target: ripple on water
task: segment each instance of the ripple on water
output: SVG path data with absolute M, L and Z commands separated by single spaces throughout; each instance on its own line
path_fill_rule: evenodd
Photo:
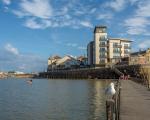
M 100 120 L 98 119 L 103 120 L 106 118 L 105 115 L 105 100 L 103 88 L 105 87 L 106 83 L 105 81 L 93 80 L 56 80 L 38 79 L 34 79 L 32 85 L 27 84 L 25 79 L 9 79 L 7 80 L 1 80 L 0 83 L 0 114 L 0 120 Z

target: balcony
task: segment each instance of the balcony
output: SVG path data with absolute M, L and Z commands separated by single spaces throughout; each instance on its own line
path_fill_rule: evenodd
M 115 44 L 112 46 L 115 48 L 121 48 L 122 46 L 123 45 Z
M 121 51 L 119 50 L 113 50 L 113 53 L 121 53 Z
M 122 57 L 120 56 L 113 56 L 114 59 L 120 59 Z
M 124 49 L 131 49 L 131 47 L 129 46 L 124 46 Z
M 124 51 L 124 54 L 130 54 L 130 52 L 128 51 Z
M 99 47 L 107 47 L 109 45 L 105 44 L 100 44 Z
M 100 38 L 99 41 L 106 41 L 108 40 L 104 38 Z
M 99 54 L 107 54 L 108 51 L 106 50 L 101 51 L 103 50 L 98 51 L 101 53 Z
M 102 55 L 98 56 L 101 58 L 107 58 L 107 55 Z

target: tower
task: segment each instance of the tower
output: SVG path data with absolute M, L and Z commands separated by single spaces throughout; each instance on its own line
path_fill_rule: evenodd
M 94 56 L 93 54 L 94 64 L 97 66 L 102 66 L 106 64 L 107 62 L 107 31 L 106 33 L 107 27 L 105 26 L 96 26 L 94 30 Z

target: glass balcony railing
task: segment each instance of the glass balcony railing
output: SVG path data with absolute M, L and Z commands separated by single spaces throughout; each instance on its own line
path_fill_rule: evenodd
M 102 53 L 107 53 L 108 50 L 107 49 L 103 50 L 105 49 L 100 49 L 99 52 Z
M 131 47 L 129 46 L 124 46 L 124 49 L 131 49 Z
M 105 44 L 101 44 L 98 46 L 103 47 L 107 47 L 109 45 Z
M 124 51 L 124 54 L 130 54 L 130 52 L 128 51 Z
M 121 51 L 119 50 L 113 50 L 113 53 L 121 53 Z
M 121 58 L 121 56 L 113 56 L 113 58 Z
M 99 41 L 106 41 L 108 40 L 104 38 L 100 38 Z
M 113 47 L 116 48 L 121 48 L 123 46 L 118 44 L 113 44 Z

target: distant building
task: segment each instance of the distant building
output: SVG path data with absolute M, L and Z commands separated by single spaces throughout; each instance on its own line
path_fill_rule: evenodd
M 131 45 L 130 45 L 132 41 L 126 39 L 118 38 L 108 38 L 107 33 L 107 27 L 105 26 L 96 26 L 94 30 L 94 40 L 89 43 L 87 47 L 88 63 L 90 65 L 94 64 L 96 66 L 105 66 L 109 64 L 115 64 L 121 61 L 122 58 L 125 58 L 130 56 L 131 49 Z
M 150 49 L 149 47 L 146 51 L 145 57 L 146 59 L 146 64 L 150 64 Z
M 129 62 L 130 65 L 141 64 L 150 64 L 150 49 L 145 50 L 141 51 L 141 50 L 138 52 L 131 53 L 131 54 Z
M 94 41 L 92 41 L 88 44 L 87 49 L 87 62 L 88 60 L 87 64 L 92 66 L 94 63 L 94 55 L 93 57 L 94 51 Z
M 48 71 L 54 70 L 55 68 L 55 70 L 58 69 L 64 69 L 75 68 L 80 66 L 80 61 L 79 61 L 75 58 L 72 56 L 67 55 L 62 58 L 60 57 L 53 57 L 51 60 L 49 57 L 48 61 L 52 61 L 47 63 L 49 63 L 48 66 Z
M 61 59 L 61 57 L 56 55 L 55 56 L 49 57 L 48 60 L 48 70 L 53 69 L 53 67 L 55 67 L 57 61 Z
M 80 63 L 80 68 L 82 66 L 83 67 L 87 65 L 87 57 L 83 56 L 79 56 L 78 58 L 77 56 L 77 59 Z

